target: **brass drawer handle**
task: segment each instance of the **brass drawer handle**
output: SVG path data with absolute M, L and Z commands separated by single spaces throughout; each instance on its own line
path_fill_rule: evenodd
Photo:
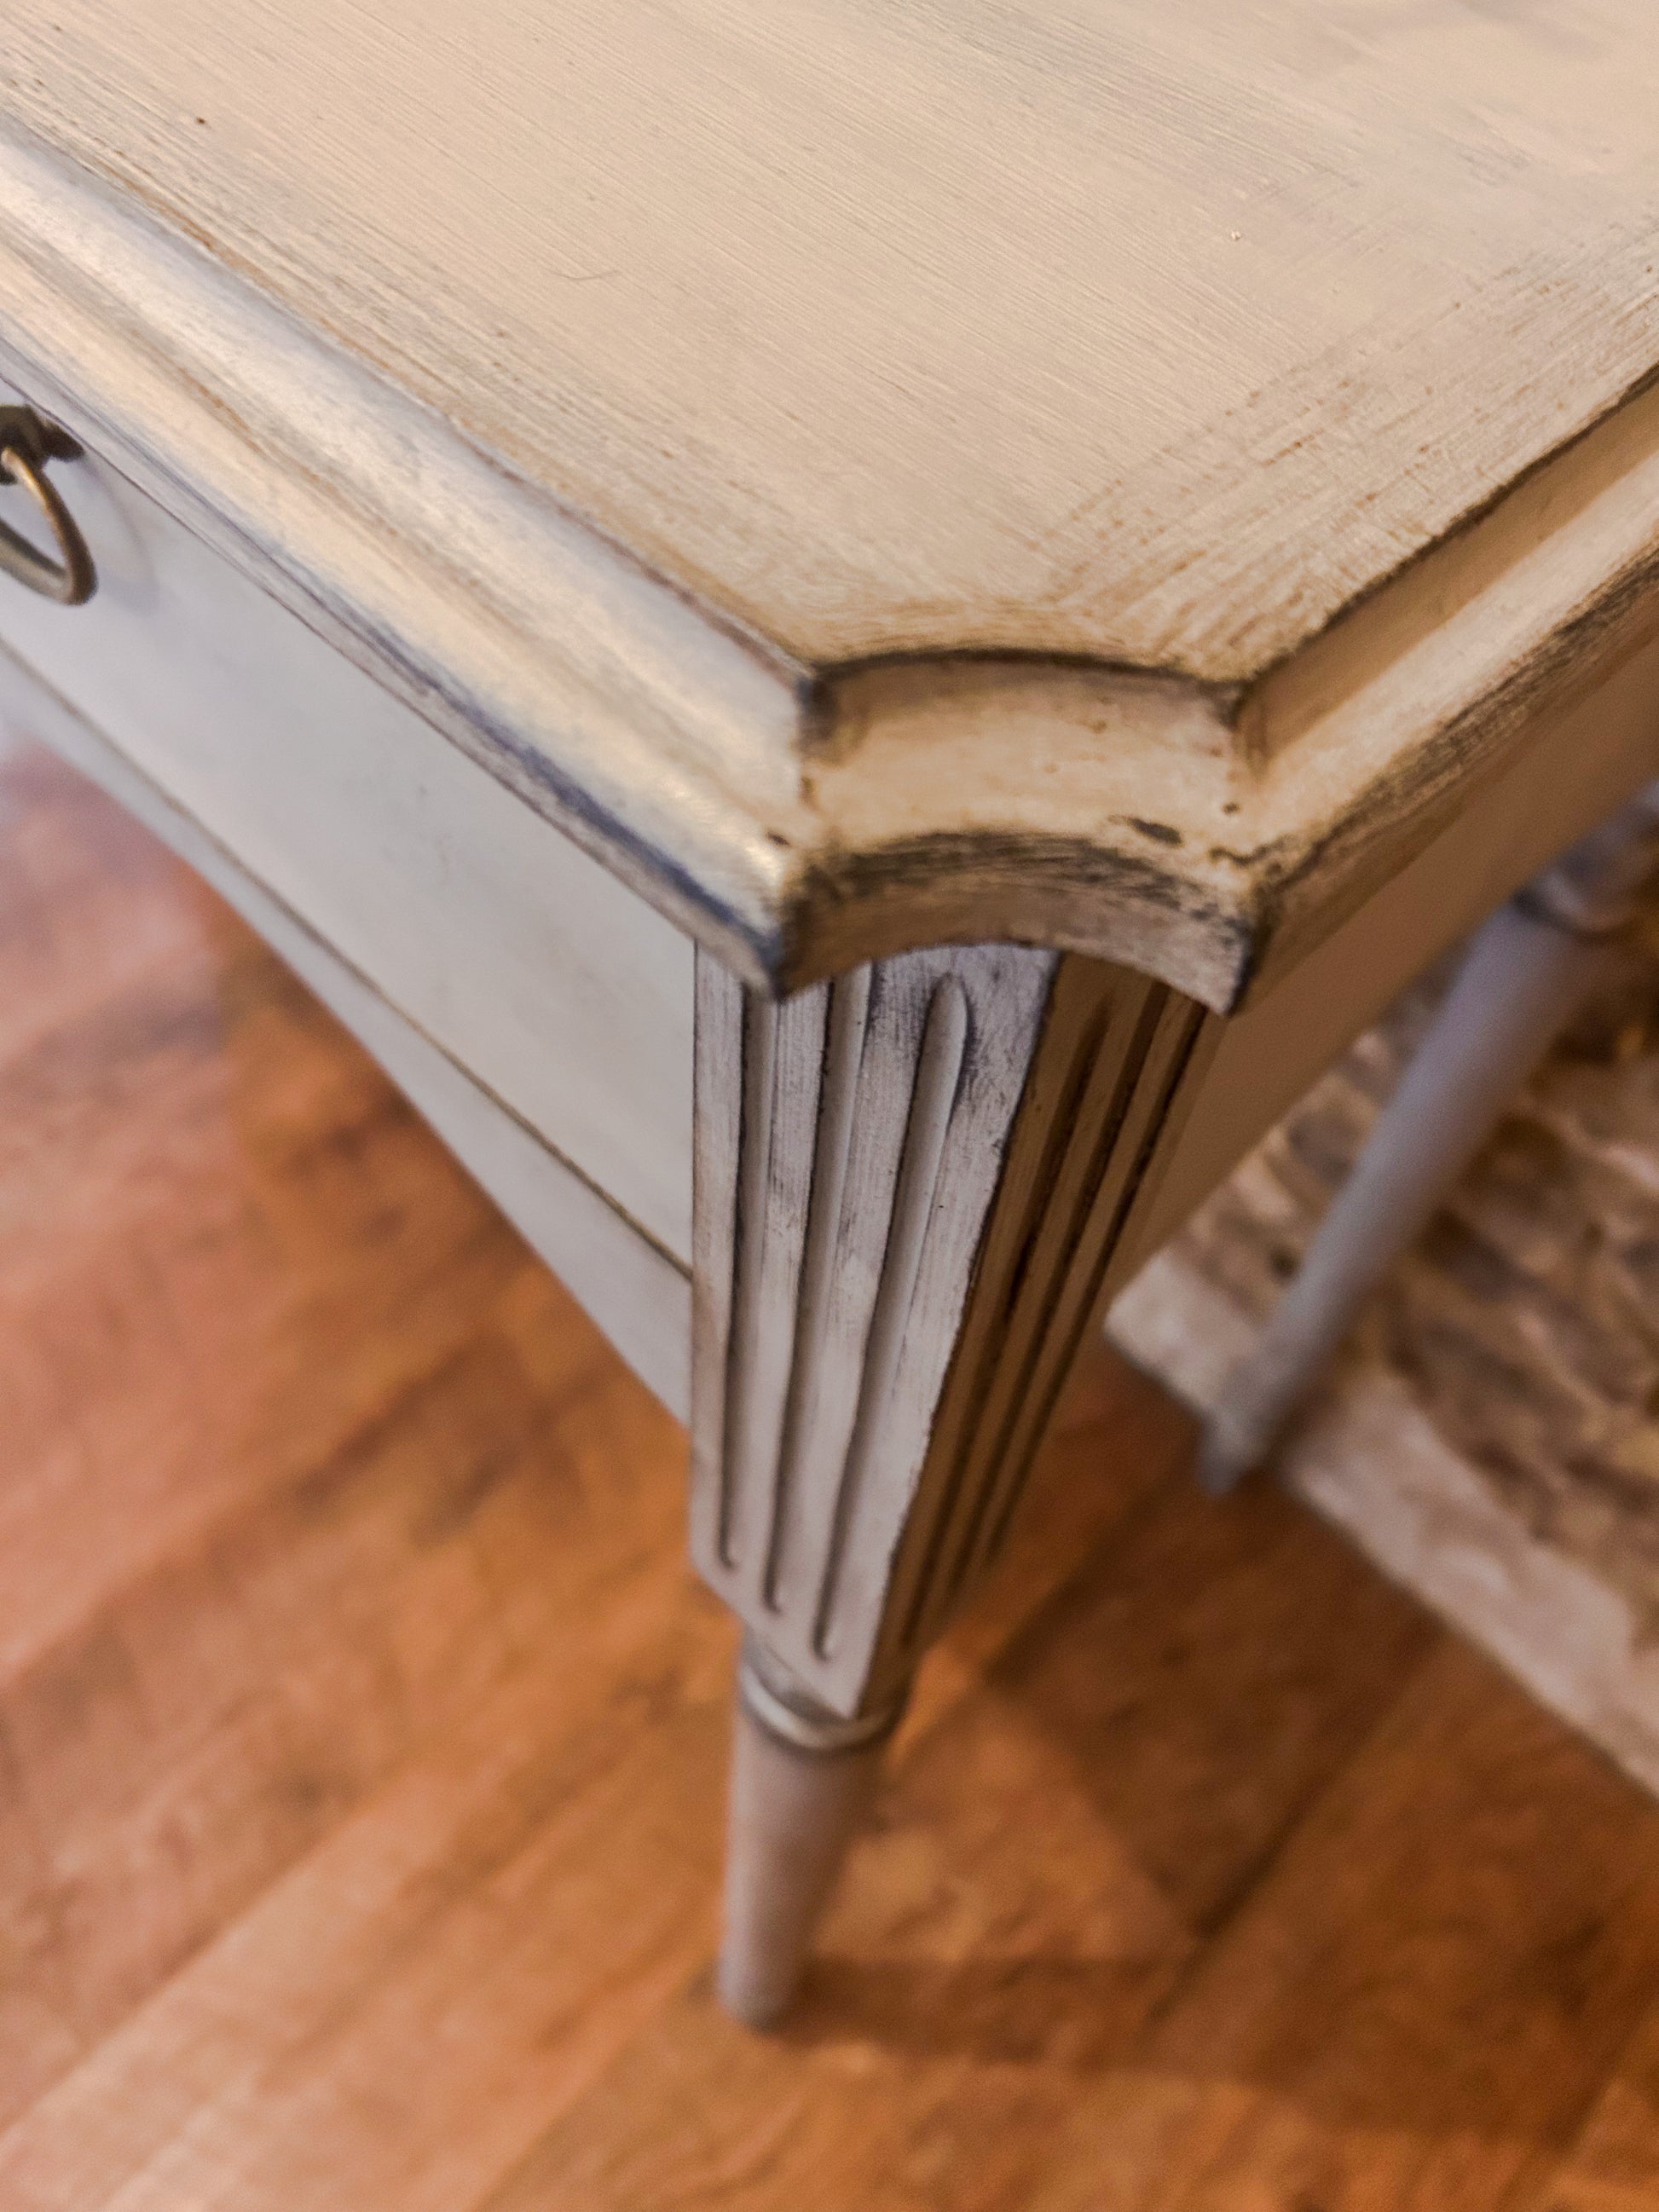
M 48 459 L 77 458 L 81 449 L 68 434 L 24 407 L 0 407 L 0 484 L 16 483 L 28 492 L 52 533 L 60 559 L 55 562 L 5 524 L 0 521 L 0 568 L 33 591 L 66 606 L 80 605 L 91 598 L 96 587 L 96 573 L 86 543 L 58 491 L 44 473 Z

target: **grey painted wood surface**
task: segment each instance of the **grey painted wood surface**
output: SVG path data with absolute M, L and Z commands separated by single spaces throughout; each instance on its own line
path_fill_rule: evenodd
M 1112 1263 L 1179 1127 L 1178 1107 L 1198 1089 L 1216 1024 L 1198 1008 L 1145 978 L 1026 948 L 980 947 L 910 954 L 774 1006 L 704 956 L 699 963 L 693 1417 L 693 1550 L 699 1569 L 804 1691 L 834 1713 L 878 1709 L 902 1686 L 945 1618 L 995 1554 L 1072 1357 L 1109 1286 Z
M 526 1125 L 394 1008 L 359 974 L 81 716 L 5 654 L 0 654 L 0 720 L 13 735 L 39 738 L 100 782 L 214 885 L 360 1040 L 672 1413 L 684 1419 L 690 1400 L 690 1288 L 688 1275 Z
M 1091 1 L 1051 14 L 611 0 L 577 21 L 499 4 L 457 22 L 436 4 L 275 10 L 268 0 L 16 0 L 0 74 L 0 347 L 39 398 L 750 979 L 800 982 L 924 942 L 1018 938 L 1131 962 L 1220 1008 L 1310 947 L 1468 805 L 1536 703 L 1604 672 L 1652 626 L 1659 475 L 1648 126 L 1659 78 L 1659 33 L 1643 0 L 1555 0 L 1499 15 L 1438 0 L 1414 10 Z
M 0 643 L 35 669 L 140 770 L 385 999 L 603 1190 L 683 1267 L 690 1262 L 692 949 L 659 915 L 471 760 L 112 470 L 86 460 L 60 473 L 98 564 L 99 589 L 88 606 L 62 609 L 8 582 L 0 592 Z

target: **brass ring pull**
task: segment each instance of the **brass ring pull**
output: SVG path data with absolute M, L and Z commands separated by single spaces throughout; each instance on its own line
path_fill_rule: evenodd
M 56 562 L 4 523 L 0 521 L 0 569 L 40 594 L 68 607 L 85 604 L 96 590 L 96 571 L 84 539 L 57 489 L 43 472 L 48 459 L 76 457 L 80 450 L 64 433 L 25 408 L 0 408 L 0 483 L 16 483 L 27 491 L 51 532 L 59 557 Z

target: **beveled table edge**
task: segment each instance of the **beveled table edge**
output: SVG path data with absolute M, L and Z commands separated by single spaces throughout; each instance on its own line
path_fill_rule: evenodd
M 348 356 L 135 200 L 7 125 L 0 132 L 0 369 L 43 407 L 748 981 L 778 992 L 923 944 L 1005 939 L 1072 950 L 1135 966 L 1221 1012 L 1238 1007 L 1310 951 L 1474 799 L 1513 754 L 1659 629 L 1659 392 L 1649 384 L 1277 666 L 1243 688 L 1066 657 L 953 651 L 810 669 L 647 568 L 363 362 Z

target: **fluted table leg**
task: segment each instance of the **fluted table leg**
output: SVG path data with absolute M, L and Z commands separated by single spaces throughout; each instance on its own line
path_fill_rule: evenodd
M 817 1915 L 873 1786 L 881 1748 L 923 1653 L 998 1553 L 1060 1385 L 1112 1286 L 1112 1268 L 1185 1085 L 1195 1079 L 1215 1018 L 1166 986 L 1131 971 L 1028 948 L 995 945 L 903 954 L 775 1003 L 746 992 L 707 954 L 699 956 L 692 1529 L 696 1565 L 748 1630 L 734 1751 L 722 1996 L 733 2012 L 757 2025 L 777 2019 L 793 1992 Z

